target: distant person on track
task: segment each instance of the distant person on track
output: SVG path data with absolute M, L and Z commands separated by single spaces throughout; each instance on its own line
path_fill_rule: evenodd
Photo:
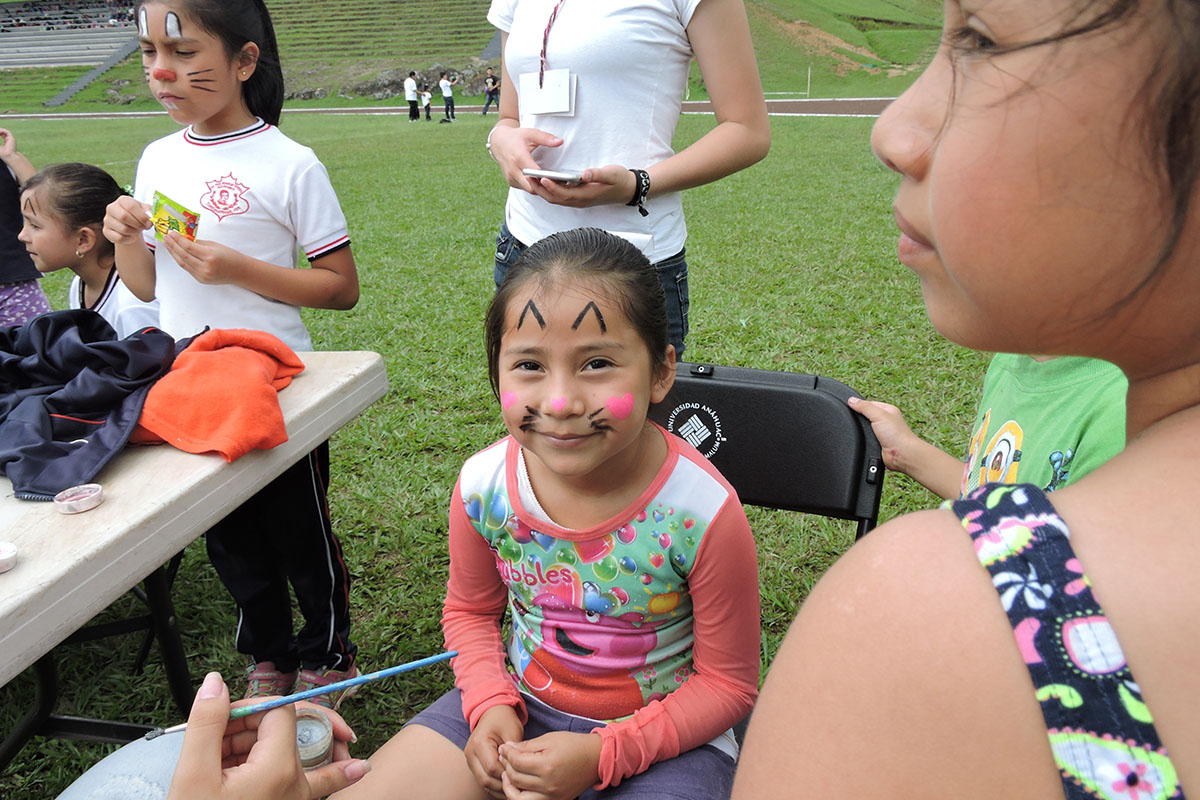
M 453 94 L 453 86 L 459 82 L 459 78 L 457 75 L 450 79 L 447 72 L 441 72 L 439 82 L 439 86 L 443 97 L 445 117 L 446 121 L 455 121 L 455 102 Z
M 420 115 L 418 107 L 418 92 L 417 83 L 415 79 L 415 73 L 411 70 L 404 82 L 405 98 L 409 105 L 409 121 L 411 122 L 419 120 Z
M 499 103 L 500 83 L 499 79 L 495 76 L 493 68 L 489 66 L 486 69 L 486 75 L 484 79 L 485 97 L 485 105 L 480 115 L 486 115 L 489 107 L 495 102 L 499 112 Z
M 431 98 L 432 96 L 428 86 L 422 83 L 419 94 L 421 106 L 423 107 L 426 121 L 431 121 Z

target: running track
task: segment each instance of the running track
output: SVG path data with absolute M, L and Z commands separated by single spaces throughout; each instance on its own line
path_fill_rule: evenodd
M 877 117 L 893 98 L 849 98 L 845 99 L 767 99 L 768 113 L 773 116 L 834 116 Z M 17 119 L 58 118 L 64 119 L 79 118 L 101 119 L 146 117 L 165 115 L 165 111 L 112 111 L 108 112 L 69 113 L 22 113 L 0 114 L 0 120 Z M 408 106 L 377 106 L 373 107 L 319 108 L 284 109 L 284 113 L 300 113 L 350 115 L 373 114 L 408 115 Z M 706 101 L 684 101 L 683 114 L 711 114 L 711 104 Z M 478 105 L 456 106 L 456 111 L 467 114 L 483 109 Z

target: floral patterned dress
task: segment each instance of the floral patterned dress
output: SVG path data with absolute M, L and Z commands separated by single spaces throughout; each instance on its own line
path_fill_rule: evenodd
M 1113 630 L 1092 593 L 1090 583 L 1069 543 L 1069 531 L 1044 493 L 1034 486 L 990 484 L 949 505 L 972 538 L 976 555 L 989 573 L 1013 628 L 1016 643 L 1027 666 L 1046 724 L 1047 734 L 1068 800 L 1087 798 L 1150 800 L 1185 797 L 1173 764 L 1160 739 Z

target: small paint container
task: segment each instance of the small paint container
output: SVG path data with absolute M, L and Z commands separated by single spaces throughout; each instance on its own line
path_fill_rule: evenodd
M 16 565 L 18 554 L 17 548 L 12 543 L 0 541 L 0 574 L 10 570 Z
M 92 483 L 73 487 L 64 490 L 55 495 L 53 503 L 56 509 L 60 512 L 66 514 L 75 514 L 89 510 L 99 505 L 103 499 L 103 491 L 101 485 Z
M 315 769 L 332 763 L 333 739 L 333 726 L 327 715 L 315 709 L 304 708 L 297 710 L 297 721 L 296 737 L 301 763 L 305 770 Z

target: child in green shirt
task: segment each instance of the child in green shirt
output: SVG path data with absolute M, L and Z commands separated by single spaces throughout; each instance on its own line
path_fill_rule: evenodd
M 1105 361 L 1075 356 L 1052 358 L 1003 353 L 994 355 L 983 382 L 982 395 L 965 463 L 914 434 L 897 408 L 887 403 L 851 398 L 850 406 L 869 419 L 882 447 L 885 467 L 908 475 L 944 499 L 957 499 L 988 483 L 1034 483 L 1049 492 L 1102 464 L 1125 447 L 1125 377 L 1117 367 Z

